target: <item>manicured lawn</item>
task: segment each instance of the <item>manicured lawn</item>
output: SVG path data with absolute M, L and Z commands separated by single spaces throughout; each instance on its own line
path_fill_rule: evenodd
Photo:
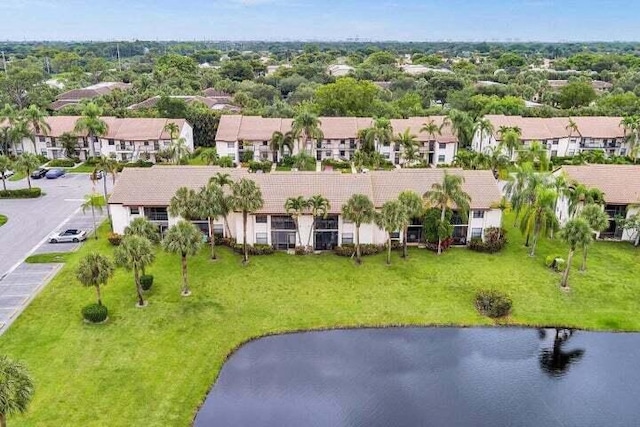
M 73 253 L 60 252 L 62 253 L 49 253 L 35 254 L 30 256 L 26 258 L 25 262 L 34 264 L 39 263 L 65 263 L 69 257 Z
M 88 165 L 85 163 L 80 164 L 80 165 L 73 168 L 62 168 L 64 169 L 69 173 L 91 173 L 95 170 L 95 166 Z
M 492 256 L 461 249 L 452 249 L 440 257 L 425 250 L 413 249 L 407 261 L 394 254 L 392 267 L 385 266 L 383 255 L 366 258 L 363 266 L 356 267 L 351 260 L 330 254 L 302 257 L 283 254 L 252 258 L 249 267 L 241 267 L 239 256 L 222 248 L 218 262 L 209 261 L 206 249 L 189 262 L 192 297 L 180 298 L 180 264 L 177 256 L 159 253 L 156 262 L 149 270 L 157 279 L 148 295 L 149 307 L 142 309 L 134 308 L 135 294 L 131 273 L 120 270 L 103 292 L 103 298 L 110 311 L 108 324 L 95 326 L 82 323 L 80 307 L 95 301 L 94 290 L 80 287 L 73 274 L 79 258 L 93 249 L 112 254 L 112 249 L 105 239 L 88 241 L 80 251 L 71 255 L 62 271 L 0 339 L 1 352 L 26 362 L 36 381 L 36 396 L 27 416 L 10 418 L 11 426 L 67 425 L 72 426 L 188 426 L 230 351 L 249 339 L 271 333 L 320 328 L 406 324 L 427 325 L 490 325 L 494 322 L 477 314 L 472 303 L 476 289 L 493 288 L 508 292 L 515 302 L 512 316 L 502 323 L 522 325 L 558 325 L 595 329 L 640 330 L 640 283 L 636 274 L 640 251 L 625 243 L 598 243 L 590 250 L 590 270 L 584 274 L 577 272 L 581 256 L 576 256 L 569 294 L 559 290 L 560 275 L 543 267 L 544 257 L 553 253 L 566 257 L 566 248 L 558 242 L 543 241 L 535 258 L 528 257 L 518 232 L 509 223 L 510 243 L 504 252 Z
M 26 174 L 25 173 L 16 171 L 13 176 L 12 176 L 7 180 L 14 182 L 19 181 L 26 178 Z
M 5 215 L 0 214 L 0 226 L 1 226 L 7 223 L 8 219 L 9 218 Z

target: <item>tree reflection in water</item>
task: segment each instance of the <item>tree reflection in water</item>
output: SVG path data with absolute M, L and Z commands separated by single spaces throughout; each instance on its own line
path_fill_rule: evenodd
M 539 363 L 542 370 L 550 376 L 556 378 L 564 376 L 572 364 L 576 363 L 584 356 L 585 349 L 576 349 L 568 351 L 563 351 L 563 345 L 570 339 L 573 334 L 573 330 L 560 328 L 555 328 L 555 335 L 552 348 L 542 349 L 539 355 Z M 547 331 L 543 329 L 539 329 L 539 335 L 541 339 L 546 338 Z

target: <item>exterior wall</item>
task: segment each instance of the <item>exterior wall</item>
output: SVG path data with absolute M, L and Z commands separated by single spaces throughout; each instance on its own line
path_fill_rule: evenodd
M 112 224 L 114 233 L 123 234 L 124 230 L 133 219 L 129 213 L 129 208 L 119 204 L 111 204 L 110 203 L 108 207 L 112 218 Z
M 640 214 L 640 205 L 630 205 L 629 207 L 628 205 L 627 215 L 626 219 L 628 219 L 634 215 Z M 622 240 L 629 241 L 633 241 L 637 238 L 636 237 L 635 233 L 631 230 L 624 230 L 622 237 Z
M 500 227 L 502 220 L 502 212 L 498 209 L 492 209 L 488 210 L 484 210 L 484 218 L 474 218 L 473 210 L 469 213 L 468 228 L 467 241 L 471 240 L 473 233 L 473 229 L 482 229 L 482 238 L 484 238 L 484 230 L 488 228 L 495 227 Z

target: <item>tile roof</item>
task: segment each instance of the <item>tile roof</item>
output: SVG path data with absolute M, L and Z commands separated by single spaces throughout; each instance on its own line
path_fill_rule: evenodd
M 640 204 L 640 165 L 614 165 L 596 164 L 584 166 L 564 166 L 560 169 L 566 173 L 569 179 L 590 187 L 599 189 L 604 192 L 606 202 L 612 204 Z
M 187 122 L 183 119 L 149 118 L 128 118 L 102 117 L 108 127 L 108 133 L 103 138 L 131 141 L 159 140 L 160 139 L 167 140 L 171 137 L 164 129 L 167 123 L 172 122 L 177 124 L 181 130 Z M 47 136 L 56 137 L 60 137 L 64 132 L 74 133 L 74 129 L 79 116 L 50 116 L 45 118 L 51 129 Z
M 126 90 L 131 87 L 132 84 L 120 82 L 103 82 L 98 84 L 79 89 L 70 90 L 61 94 L 56 97 L 57 100 L 73 100 L 78 101 L 83 99 L 92 98 L 109 93 L 116 89 Z
M 230 104 L 230 98 L 224 97 L 214 97 L 192 96 L 187 95 L 183 96 L 170 96 L 170 98 L 179 99 L 183 100 L 185 103 L 190 104 L 195 102 L 199 102 L 213 109 L 223 109 L 228 107 L 233 110 L 237 110 L 239 108 Z M 141 109 L 154 108 L 160 100 L 161 96 L 154 96 L 136 104 L 131 105 L 126 109 Z
M 233 115 L 223 115 L 220 120 L 216 136 L 216 141 L 233 142 L 243 140 L 263 141 L 270 140 L 273 132 L 279 131 L 284 133 L 291 130 L 292 119 L 266 118 L 255 116 Z M 372 118 L 348 117 L 319 117 L 321 128 L 326 139 L 344 139 L 357 138 L 359 130 L 372 126 L 373 122 Z M 442 125 L 445 116 L 433 116 L 429 117 L 416 117 L 405 119 L 391 119 L 394 136 L 409 128 L 419 141 L 428 141 L 431 137 L 425 133 L 421 133 L 420 129 L 427 120 L 432 120 L 438 125 Z M 451 128 L 448 124 L 442 128 L 442 135 L 436 135 L 435 139 L 439 142 L 448 143 L 456 142 L 457 138 L 453 134 Z
M 202 91 L 203 95 L 207 97 L 225 97 L 231 99 L 231 95 L 223 91 L 212 88 L 208 88 Z
M 511 127 L 516 126 L 521 129 L 523 140 L 541 140 L 557 138 L 565 138 L 569 136 L 569 131 L 567 128 L 569 121 L 569 117 L 561 117 L 545 118 L 514 116 L 493 115 L 484 116 L 492 123 L 494 130 L 494 134 L 499 139 L 498 129 L 502 126 L 506 126 Z M 572 117 L 571 119 L 575 122 L 582 137 L 595 138 L 620 138 L 624 137 L 624 129 L 620 124 L 622 117 L 611 117 L 597 116 L 585 117 Z
M 349 174 L 318 172 L 276 172 L 264 174 L 253 174 L 244 169 L 224 169 L 216 167 L 178 166 L 155 166 L 151 168 L 126 168 L 117 181 L 109 201 L 113 204 L 159 206 L 166 206 L 179 187 L 185 186 L 196 189 L 205 185 L 211 176 L 219 172 L 230 174 L 233 180 L 244 178 L 252 179 L 260 186 L 265 203 L 261 213 L 284 213 L 284 203 L 288 197 L 301 195 L 307 197 L 320 193 L 329 199 L 332 213 L 338 213 L 345 202 L 354 194 L 364 194 L 371 198 L 377 207 L 381 206 L 384 202 L 397 197 L 401 191 L 411 189 L 421 195 L 430 189 L 433 183 L 442 181 L 445 169 L 413 169 L 373 172 L 366 174 Z M 471 208 L 480 209 L 487 209 L 501 198 L 497 183 L 490 171 L 465 171 L 458 169 L 450 169 L 448 173 L 461 174 L 465 177 L 464 189 L 472 198 Z

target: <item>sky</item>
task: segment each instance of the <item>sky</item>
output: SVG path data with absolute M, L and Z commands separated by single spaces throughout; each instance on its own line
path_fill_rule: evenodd
M 307 40 L 341 40 L 358 37 L 362 40 L 436 41 L 441 40 L 464 41 L 640 41 L 640 26 L 636 24 L 640 9 L 640 2 L 635 0 L 324 0 L 37 0 L 0 0 L 0 40 Z

